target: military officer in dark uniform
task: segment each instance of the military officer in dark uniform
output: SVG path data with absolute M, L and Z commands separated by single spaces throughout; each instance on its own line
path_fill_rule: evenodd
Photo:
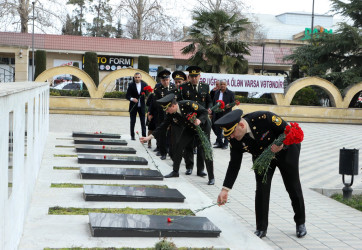
M 157 101 L 165 96 L 170 93 L 175 93 L 177 90 L 173 84 L 170 84 L 170 78 L 171 72 L 167 70 L 164 70 L 160 72 L 159 71 L 158 76 L 161 80 L 161 84 L 154 88 L 154 99 L 153 104 L 149 113 L 150 118 L 155 118 L 156 129 L 163 121 L 165 116 L 165 113 L 162 108 L 157 102 Z M 159 154 L 162 160 L 166 160 L 167 150 L 167 127 L 160 135 L 157 139 L 157 146 L 159 150 Z
M 141 143 L 145 143 L 155 137 L 157 138 L 169 125 L 173 123 L 178 124 L 181 129 L 178 131 L 179 135 L 177 144 L 173 146 L 177 147 L 177 148 L 173 157 L 173 171 L 164 177 L 166 178 L 179 177 L 179 170 L 183 152 L 185 148 L 193 142 L 195 137 L 199 140 L 195 126 L 200 126 L 204 132 L 204 133 L 209 135 L 211 130 L 211 124 L 208 115 L 208 111 L 200 105 L 193 101 L 185 100 L 177 102 L 174 94 L 170 94 L 165 97 L 157 101 L 163 108 L 167 114 L 162 124 L 154 130 L 151 136 L 143 137 L 140 138 Z M 214 185 L 215 181 L 213 171 L 213 161 L 205 159 L 206 167 L 209 174 L 209 178 L 208 185 Z M 197 113 L 197 118 L 194 123 L 191 123 L 186 116 L 193 113 Z M 205 153 L 201 146 L 200 152 Z
M 206 83 L 199 82 L 200 78 L 201 68 L 197 66 L 191 66 L 186 69 L 189 73 L 188 78 L 189 81 L 181 85 L 180 88 L 182 88 L 181 93 L 181 98 L 184 100 L 190 100 L 194 101 L 205 108 L 210 116 L 212 112 L 210 108 L 212 107 L 212 101 L 209 92 L 209 85 L 205 84 Z M 197 154 L 197 175 L 202 177 L 207 175 L 204 172 L 204 164 L 205 160 L 202 153 L 199 153 L 200 149 L 200 146 L 197 146 L 198 153 Z
M 170 135 L 171 137 L 171 141 L 169 149 L 169 154 L 172 159 L 175 153 L 177 154 L 180 152 L 174 152 L 179 148 L 175 147 L 180 139 L 180 132 L 182 128 L 180 124 L 176 123 L 172 123 L 171 126 L 171 131 Z M 193 148 L 193 144 L 192 144 L 185 146 L 183 153 L 183 157 L 185 161 L 186 169 L 186 175 L 191 175 L 194 163 Z M 182 99 L 180 86 L 185 82 L 187 77 L 185 73 L 181 71 L 175 71 L 172 73 L 172 77 L 174 80 L 175 85 L 177 89 L 177 93 L 176 97 L 177 101 L 181 101 Z
M 243 153 L 251 153 L 253 161 L 281 134 L 283 133 L 287 124 L 284 120 L 277 115 L 271 112 L 261 111 L 250 113 L 241 118 L 242 112 L 239 108 L 224 116 L 215 122 L 215 126 L 219 126 L 224 130 L 224 135 L 230 137 L 230 159 L 226 175 L 224 180 L 223 187 L 218 197 L 218 203 L 222 205 L 226 203 L 229 191 L 233 186 L 238 174 L 242 160 Z M 299 238 L 305 236 L 307 232 L 305 226 L 305 209 L 303 195 L 299 177 L 299 157 L 301 146 L 300 144 L 284 145 L 278 146 L 274 144 L 271 147 L 271 151 L 276 153 L 275 157 L 271 162 L 270 166 L 267 171 L 267 183 L 263 184 L 263 176 L 255 172 L 256 184 L 255 206 L 256 222 L 256 229 L 255 234 L 261 238 L 266 236 L 268 224 L 270 189 L 273 175 L 276 167 L 279 168 L 286 189 L 290 197 L 295 215 L 294 220 L 296 224 L 296 234 Z

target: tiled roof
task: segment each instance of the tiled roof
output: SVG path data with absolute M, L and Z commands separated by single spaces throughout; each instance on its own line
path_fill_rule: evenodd
M 127 39 L 109 38 L 97 37 L 88 37 L 63 35 L 34 34 L 34 45 L 35 49 L 67 51 L 89 51 L 113 53 L 142 55 L 155 56 L 183 60 L 187 60 L 190 55 L 184 55 L 180 52 L 182 48 L 189 44 L 189 42 L 176 42 L 158 41 Z M 0 45 L 23 46 L 32 46 L 32 34 L 26 33 L 0 32 Z M 282 57 L 291 53 L 291 48 L 267 47 L 266 46 L 264 62 L 268 64 L 291 64 L 287 62 L 283 62 Z M 251 46 L 250 56 L 244 56 L 248 61 L 253 64 L 262 62 L 262 47 L 255 46 Z

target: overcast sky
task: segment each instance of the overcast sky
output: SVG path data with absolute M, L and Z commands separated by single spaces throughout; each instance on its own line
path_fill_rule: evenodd
M 243 0 L 246 5 L 250 7 L 250 12 L 258 14 L 272 14 L 276 15 L 281 14 L 287 12 L 304 12 L 311 13 L 312 11 L 313 0 Z M 175 8 L 171 8 L 170 11 L 178 10 L 174 13 L 179 17 L 183 24 L 188 26 L 192 24 L 191 13 L 195 0 L 185 0 L 183 1 L 176 1 Z M 330 11 L 331 9 L 329 0 L 314 0 L 314 14 L 332 14 Z M 185 9 L 188 11 L 179 11 Z

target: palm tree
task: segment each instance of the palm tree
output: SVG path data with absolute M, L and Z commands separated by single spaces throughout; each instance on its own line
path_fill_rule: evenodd
M 191 37 L 191 43 L 182 49 L 182 54 L 192 54 L 189 60 L 190 64 L 199 66 L 206 72 L 220 73 L 221 67 L 225 67 L 226 73 L 244 73 L 247 68 L 247 62 L 243 56 L 245 54 L 249 55 L 249 49 L 246 43 L 238 40 L 239 34 L 245 30 L 244 24 L 245 25 L 249 23 L 247 19 L 238 19 L 237 15 L 235 14 L 231 16 L 222 10 L 207 11 L 203 10 L 198 10 L 193 12 L 193 19 L 195 22 L 191 27 L 189 33 Z

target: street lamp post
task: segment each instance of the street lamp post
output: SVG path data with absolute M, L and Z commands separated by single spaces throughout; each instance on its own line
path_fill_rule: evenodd
M 33 10 L 33 18 L 32 16 L 33 21 L 32 28 L 32 81 L 34 81 L 34 22 L 35 16 L 34 11 L 35 3 L 33 0 L 32 4 L 33 8 L 32 6 Z
M 314 19 L 314 0 L 313 0 L 312 5 L 312 11 L 311 26 L 311 40 L 313 36 Z

